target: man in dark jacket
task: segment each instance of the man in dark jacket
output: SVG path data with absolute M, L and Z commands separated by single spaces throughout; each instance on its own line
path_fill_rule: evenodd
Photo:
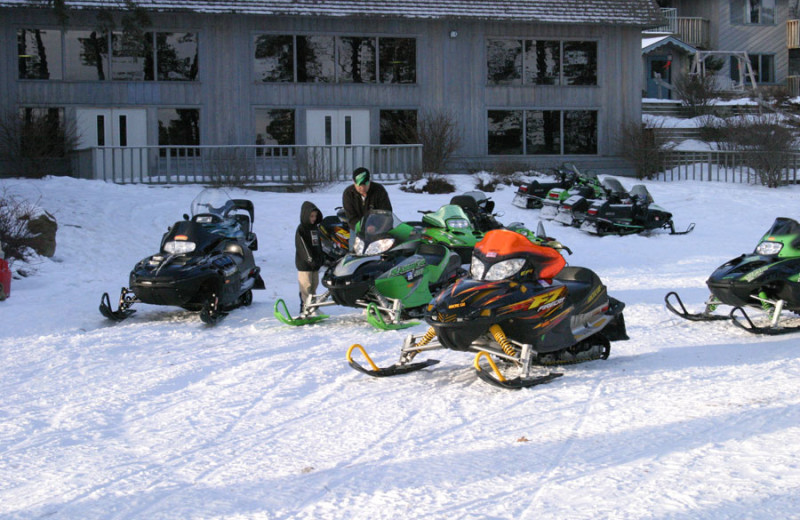
M 388 194 L 383 186 L 376 182 L 372 182 L 369 170 L 363 167 L 359 167 L 353 171 L 353 184 L 347 187 L 343 193 L 343 206 L 350 229 L 351 235 L 351 247 L 355 232 L 355 226 L 369 210 L 377 209 L 392 211 L 392 206 Z
M 298 273 L 298 279 L 301 303 L 301 312 L 310 295 L 315 295 L 319 282 L 319 270 L 323 266 L 325 258 L 322 246 L 318 227 L 323 217 L 319 209 L 312 202 L 304 201 L 301 207 L 300 222 L 295 235 L 295 245 L 296 249 L 295 262 Z

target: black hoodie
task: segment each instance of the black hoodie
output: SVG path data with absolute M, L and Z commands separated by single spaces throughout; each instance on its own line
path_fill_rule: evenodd
M 295 262 L 298 271 L 316 271 L 320 269 L 324 263 L 325 257 L 322 248 L 318 227 L 322 220 L 322 214 L 318 208 L 312 203 L 308 201 L 304 201 L 301 206 L 300 219 L 300 223 L 296 231 L 295 238 L 295 245 L 296 249 Z M 311 224 L 310 219 L 311 215 L 315 210 L 319 215 L 316 224 Z

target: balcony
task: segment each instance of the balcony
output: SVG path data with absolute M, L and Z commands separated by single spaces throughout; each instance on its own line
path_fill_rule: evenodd
M 695 47 L 702 49 L 706 49 L 710 48 L 709 34 L 710 32 L 710 24 L 709 20 L 698 17 L 685 17 L 677 16 L 677 8 L 661 8 L 664 21 L 664 25 L 645 31 L 648 33 L 666 33 L 673 34 L 683 42 Z
M 796 19 L 791 20 L 787 20 L 787 49 L 796 49 L 800 48 L 800 20 Z

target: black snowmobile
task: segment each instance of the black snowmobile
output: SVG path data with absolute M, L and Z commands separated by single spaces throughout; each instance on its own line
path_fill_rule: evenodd
M 627 200 L 617 200 L 611 199 L 594 201 L 588 209 L 579 229 L 600 236 L 612 234 L 621 235 L 640 233 L 660 229 L 667 229 L 671 235 L 687 234 L 694 229 L 695 225 L 693 222 L 685 231 L 676 231 L 671 213 L 655 204 L 652 197 L 644 185 L 636 185 L 631 190 Z
M 194 200 L 191 208 L 192 216 L 184 215 L 184 220 L 174 223 L 162 238 L 159 253 L 147 257 L 137 263 L 129 275 L 129 288 L 122 288 L 117 309 L 113 311 L 108 293 L 103 293 L 99 309 L 106 318 L 117 321 L 123 320 L 136 311 L 130 308 L 137 303 L 177 306 L 193 311 L 199 311 L 202 322 L 213 324 L 226 315 L 228 311 L 239 306 L 249 306 L 252 302 L 252 290 L 266 288 L 260 273 L 260 268 L 256 266 L 252 251 L 258 247 L 256 234 L 252 231 L 254 208 L 251 201 L 243 199 L 231 200 L 223 190 L 205 189 Z
M 519 186 L 512 203 L 515 206 L 525 209 L 536 209 L 541 208 L 549 192 L 554 189 L 566 189 L 570 187 L 574 184 L 579 172 L 575 166 L 570 163 L 562 165 L 561 168 L 556 169 L 551 173 L 557 180 L 552 182 L 541 182 L 535 180 L 527 184 L 523 184 Z
M 740 255 L 717 268 L 706 282 L 711 294 L 702 313 L 689 313 L 676 292 L 670 292 L 665 297 L 666 306 L 670 311 L 687 320 L 696 321 L 731 320 L 736 325 L 755 334 L 776 335 L 800 331 L 800 326 L 780 326 L 782 311 L 788 310 L 800 315 L 800 225 L 794 219 L 779 217 L 762 237 L 753 253 Z M 765 312 L 770 324 L 758 327 L 745 312 L 744 307 L 754 308 Z M 733 307 L 727 315 L 713 314 L 721 304 Z
M 605 177 L 600 184 L 602 190 L 597 190 L 595 186 L 581 186 L 574 190 L 570 190 L 570 195 L 557 208 L 557 213 L 554 219 L 555 221 L 568 226 L 579 226 L 584 220 L 588 212 L 593 205 L 603 201 L 608 201 L 614 203 L 625 203 L 630 202 L 630 195 L 624 188 L 618 180 L 612 177 Z
M 322 248 L 325 255 L 325 265 L 328 267 L 335 265 L 338 260 L 347 254 L 349 247 L 350 229 L 343 208 L 337 207 L 335 215 L 331 215 L 324 217 L 319 227 Z
M 333 268 L 327 270 L 321 281 L 327 292 L 313 296 L 304 305 L 299 317 L 291 317 L 283 300 L 275 301 L 274 314 L 279 321 L 291 325 L 303 325 L 318 322 L 330 316 L 317 314 L 317 308 L 332 305 L 366 308 L 368 322 L 379 329 L 396 329 L 416 325 L 404 321 L 421 317 L 425 306 L 437 290 L 465 273 L 461 266 L 459 255 L 442 245 L 422 242 L 422 228 L 400 221 L 391 211 L 373 210 L 365 216 L 359 226 L 353 249 L 340 259 Z
M 402 346 L 400 360 L 392 366 L 379 369 L 360 344 L 351 346 L 346 355 L 352 368 L 371 376 L 380 377 L 407 373 L 436 364 L 437 360 L 413 362 L 420 352 L 439 349 L 476 352 L 473 364 L 480 378 L 496 386 L 513 389 L 529 387 L 548 382 L 563 374 L 557 373 L 534 375 L 535 366 L 553 366 L 609 358 L 610 342 L 627 339 L 623 314 L 624 304 L 607 295 L 606 288 L 594 272 L 583 267 L 565 267 L 566 262 L 556 250 L 533 244 L 522 236 L 509 230 L 491 230 L 475 248 L 469 276 L 440 291 L 426 308 L 425 319 L 431 326 L 424 335 L 409 335 Z M 362 366 L 351 357 L 358 349 L 369 363 L 369 369 Z M 506 364 L 505 374 L 497 365 L 495 358 Z M 484 357 L 491 369 L 486 371 L 480 362 Z M 508 375 L 509 368 L 518 374 L 512 378 Z

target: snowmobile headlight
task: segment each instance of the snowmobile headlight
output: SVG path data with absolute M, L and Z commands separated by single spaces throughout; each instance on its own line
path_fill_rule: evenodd
M 354 251 L 356 255 L 361 255 L 364 253 L 365 245 L 364 240 L 360 237 L 356 237 L 354 243 Z
M 376 255 L 384 252 L 390 249 L 394 245 L 395 241 L 393 238 L 385 238 L 373 242 L 368 245 L 364 254 L 367 256 Z
M 473 279 L 478 280 L 482 280 L 485 270 L 485 264 L 475 256 L 473 255 L 471 262 L 470 270 L 470 274 Z
M 195 250 L 196 246 L 195 242 L 187 241 L 169 241 L 164 244 L 164 251 L 172 255 L 177 255 L 186 254 L 191 252 Z
M 469 221 L 465 219 L 449 219 L 447 222 L 448 226 L 453 229 L 461 229 L 468 228 L 470 225 Z
M 756 253 L 760 255 L 776 255 L 782 250 L 783 244 L 779 242 L 765 241 L 759 244 L 756 249 Z
M 496 281 L 509 278 L 519 272 L 525 263 L 525 259 L 518 258 L 516 259 L 512 259 L 499 262 L 491 266 L 486 274 L 485 279 L 488 281 Z

